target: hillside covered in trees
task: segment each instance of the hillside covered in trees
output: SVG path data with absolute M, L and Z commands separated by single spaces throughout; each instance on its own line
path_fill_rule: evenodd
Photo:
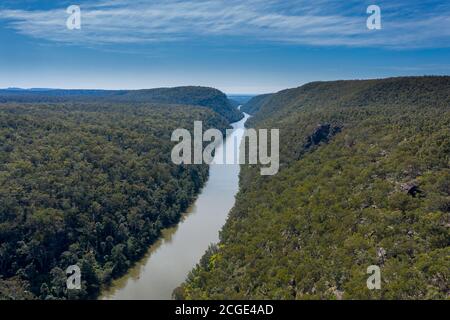
M 262 94 L 264 95 L 259 95 L 252 98 L 246 103 L 241 107 L 241 111 L 242 111 L 249 114 L 256 114 L 264 104 L 268 102 L 273 95 L 274 94 Z
M 273 177 L 260 176 L 257 166 L 242 166 L 241 188 L 235 205 L 221 234 L 221 243 L 210 248 L 182 286 L 174 291 L 174 298 L 182 299 L 449 299 L 450 292 L 450 77 L 412 77 L 356 81 L 317 82 L 274 94 L 249 121 L 249 126 L 259 128 L 279 128 L 281 171 Z M 381 270 L 381 290 L 369 290 L 366 285 L 369 265 L 378 265 Z
M 99 287 L 125 272 L 135 260 L 141 257 L 159 236 L 161 229 L 178 222 L 180 216 L 192 202 L 208 177 L 208 165 L 177 166 L 171 163 L 170 154 L 175 142 L 171 142 L 172 131 L 178 127 L 192 130 L 195 119 L 203 121 L 204 128 L 228 128 L 228 122 L 220 115 L 207 108 L 172 104 L 138 103 L 96 102 L 23 103 L 0 103 L 0 299 L 65 299 L 94 298 L 98 293 Z M 66 290 L 66 267 L 78 264 L 82 273 L 82 290 Z
M 253 97 L 254 96 L 244 95 L 228 95 L 228 98 L 232 104 L 233 105 L 237 108 L 237 107 L 242 106 L 248 103 Z
M 187 86 L 185 87 L 163 88 L 136 90 L 75 90 L 53 89 L 32 89 L 28 90 L 14 89 L 10 89 L 0 90 L 0 102 L 73 102 L 77 101 L 84 102 L 90 102 L 94 101 L 101 102 L 148 103 L 171 104 L 196 105 L 209 108 L 226 118 L 230 122 L 234 122 L 239 120 L 244 116 L 231 103 L 225 94 L 218 90 L 213 88 L 194 86 Z

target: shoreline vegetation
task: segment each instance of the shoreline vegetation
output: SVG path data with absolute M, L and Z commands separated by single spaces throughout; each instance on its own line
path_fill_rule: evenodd
M 137 260 L 133 261 L 125 272 L 107 283 L 102 284 L 99 289 L 98 296 L 97 294 L 96 300 L 101 300 L 105 299 L 107 300 L 110 295 L 117 287 L 121 289 L 123 282 L 121 281 L 127 280 L 128 274 L 137 268 L 142 267 L 151 256 L 155 249 L 157 249 L 162 245 L 162 241 L 168 236 L 170 240 L 177 231 L 180 223 L 185 219 L 189 218 L 194 205 L 202 191 L 205 185 L 203 185 L 199 190 L 195 197 L 190 201 L 190 204 L 186 210 L 180 214 L 179 220 L 173 224 L 164 228 L 160 230 L 160 233 L 155 241 L 149 245 L 146 251 Z
M 248 122 L 248 128 L 280 128 L 280 172 L 274 177 L 261 177 L 257 166 L 242 166 L 237 200 L 221 233 L 221 243 L 210 248 L 182 285 L 174 290 L 173 297 L 177 299 L 449 299 L 450 212 L 450 76 L 430 76 L 363 80 L 316 82 L 270 95 L 256 97 L 240 109 L 246 112 L 257 111 Z M 369 290 L 366 284 L 368 277 L 367 268 L 374 265 L 381 269 L 381 290 Z
M 208 165 L 177 166 L 170 161 L 170 152 L 173 145 L 169 139 L 174 129 L 182 127 L 192 131 L 194 121 L 203 121 L 205 128 L 228 129 L 231 119 L 239 118 L 241 113 L 229 105 L 224 94 L 215 89 L 195 87 L 145 91 L 152 103 L 144 95 L 134 92 L 118 102 L 114 98 L 99 96 L 98 92 L 85 91 L 81 92 L 66 91 L 10 93 L 0 90 L 0 131 L 0 299 L 93 299 L 97 297 L 101 286 L 122 275 L 147 252 L 149 246 L 158 240 L 161 230 L 177 224 L 181 215 L 192 204 L 208 177 Z M 66 290 L 66 268 L 72 265 L 80 266 L 82 276 L 82 290 Z M 188 96 L 184 106 L 179 104 Z
M 149 248 L 148 255 L 134 268 L 128 272 L 125 276 L 114 282 L 110 290 L 102 292 L 102 299 L 119 300 L 140 299 L 159 300 L 171 299 L 172 291 L 185 280 L 188 273 L 198 262 L 211 243 L 218 243 L 219 231 L 225 223 L 229 212 L 235 201 L 235 196 L 238 191 L 240 166 L 236 164 L 232 165 L 220 165 L 215 162 L 209 166 L 209 178 L 188 213 L 180 221 L 177 225 L 170 229 L 165 229 L 160 240 Z M 244 119 L 232 124 L 234 134 L 223 140 L 215 152 L 215 159 L 221 156 L 225 150 L 233 150 L 232 146 L 242 140 L 244 124 L 248 117 L 247 115 Z
M 212 88 L 188 87 L 141 90 L 0 90 L 0 299 L 96 299 L 101 287 L 127 272 L 159 238 L 161 230 L 177 224 L 182 214 L 193 202 L 208 178 L 208 165 L 173 165 L 170 159 L 170 134 L 177 128 L 193 129 L 194 121 L 201 120 L 205 128 L 216 128 L 224 132 L 232 122 L 242 119 L 242 112 L 253 113 L 246 126 L 251 128 L 280 129 L 280 172 L 274 176 L 261 176 L 259 165 L 242 165 L 236 202 L 220 234 L 220 242 L 210 247 L 182 284 L 172 292 L 174 299 L 449 299 L 448 282 L 450 191 L 450 76 L 430 76 L 380 79 L 315 82 L 276 93 L 254 97 L 237 110 L 238 100 L 229 101 L 224 93 Z M 82 272 L 82 290 L 66 290 L 66 267 L 77 264 Z M 373 264 L 381 268 L 382 290 L 368 290 L 366 269 Z

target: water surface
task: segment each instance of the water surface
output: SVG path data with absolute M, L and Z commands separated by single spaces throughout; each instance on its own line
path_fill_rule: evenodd
M 230 209 L 234 206 L 235 196 L 238 190 L 240 168 L 238 164 L 225 165 L 211 164 L 209 178 L 194 204 L 183 216 L 179 224 L 175 227 L 164 230 L 160 239 L 155 244 L 151 246 L 144 258 L 140 261 L 124 276 L 114 281 L 109 289 L 103 291 L 101 299 L 137 300 L 148 299 L 156 299 L 160 300 L 171 299 L 172 291 L 183 282 L 188 274 L 198 262 L 211 243 L 217 243 L 219 239 L 219 231 L 225 223 Z M 234 156 L 229 152 L 232 148 L 233 144 L 238 145 L 242 138 L 244 131 L 238 129 L 244 129 L 244 123 L 249 117 L 246 113 L 244 118 L 240 121 L 232 124 L 234 132 L 216 151 L 215 158 L 223 157 L 225 147 L 227 157 Z

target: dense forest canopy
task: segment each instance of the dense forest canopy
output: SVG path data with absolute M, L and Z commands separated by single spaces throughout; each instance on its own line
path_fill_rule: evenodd
M 95 101 L 100 102 L 156 103 L 163 104 L 172 104 L 195 105 L 202 106 L 210 108 L 227 119 L 231 123 L 239 120 L 244 116 L 231 103 L 225 94 L 218 90 L 213 88 L 194 86 L 187 86 L 185 87 L 163 88 L 136 90 L 75 90 L 53 89 L 32 89 L 28 90 L 10 89 L 0 90 L 0 102 L 73 102 L 78 101 L 91 102 Z
M 281 171 L 274 177 L 261 177 L 256 166 L 243 166 L 241 173 L 241 188 L 237 201 L 221 234 L 221 243 L 210 248 L 182 286 L 174 291 L 174 297 L 184 299 L 408 299 L 449 299 L 450 292 L 450 77 L 412 77 L 359 81 L 318 82 L 280 92 L 272 96 L 249 121 L 250 126 L 258 128 L 279 128 Z M 367 269 L 372 264 L 381 268 L 381 290 L 369 290 L 366 285 Z
M 113 103 L 98 101 L 94 102 L 22 103 L 0 103 L 0 299 L 39 298 L 43 299 L 94 298 L 98 293 L 99 287 L 125 272 L 147 249 L 158 238 L 161 229 L 178 222 L 180 216 L 192 202 L 208 177 L 208 165 L 177 166 L 170 161 L 172 131 L 177 128 L 192 129 L 195 120 L 202 120 L 204 128 L 228 128 L 228 122 L 220 115 L 207 108 L 182 105 L 149 103 Z M 82 270 L 82 290 L 66 290 L 66 267 L 77 264 Z

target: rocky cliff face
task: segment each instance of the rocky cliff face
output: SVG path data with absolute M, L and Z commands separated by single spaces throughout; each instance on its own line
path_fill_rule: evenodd
M 329 141 L 332 137 L 341 131 L 341 127 L 339 126 L 334 126 L 328 123 L 324 123 L 326 124 L 320 124 L 317 126 L 312 134 L 306 138 L 307 142 L 304 144 L 303 148 L 307 150 L 314 146 L 316 146 L 320 144 L 321 143 L 325 143 Z

